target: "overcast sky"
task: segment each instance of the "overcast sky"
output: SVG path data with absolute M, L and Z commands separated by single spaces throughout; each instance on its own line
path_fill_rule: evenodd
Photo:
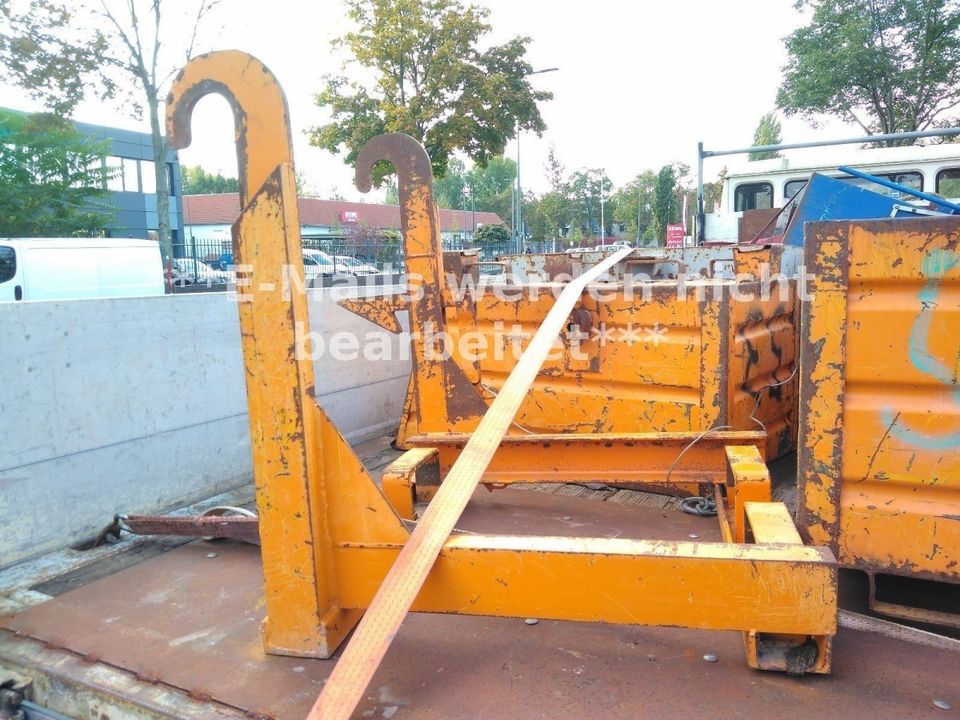
M 678 159 L 694 167 L 697 141 L 712 149 L 748 146 L 760 115 L 773 108 L 785 55 L 781 38 L 804 21 L 789 0 L 670 0 L 666 2 L 595 0 L 586 3 L 561 0 L 481 0 L 491 11 L 494 43 L 518 34 L 530 36 L 529 59 L 534 68 L 559 67 L 559 71 L 535 77 L 532 82 L 556 96 L 541 108 L 548 129 L 541 138 L 529 132 L 520 138 L 523 189 L 545 190 L 544 165 L 551 142 L 567 169 L 602 166 L 615 184 L 624 183 L 640 172 Z M 257 56 L 280 78 L 290 104 L 297 165 L 321 196 L 334 188 L 350 200 L 363 198 L 352 185 L 352 173 L 339 158 L 308 145 L 305 130 L 326 120 L 325 111 L 312 103 L 324 74 L 339 72 L 341 59 L 331 54 L 329 41 L 349 27 L 341 1 L 303 2 L 293 0 L 226 0 L 207 27 L 205 49 L 239 48 Z M 194 113 L 193 146 L 181 152 L 181 162 L 232 175 L 236 173 L 231 115 L 220 97 L 202 100 Z M 818 132 L 801 119 L 783 119 L 783 140 L 789 142 L 860 133 L 833 122 Z M 80 106 L 76 120 L 146 130 L 148 126 L 95 102 Z M 18 89 L 0 86 L 6 106 L 37 109 Z M 724 161 L 708 160 L 707 175 L 718 172 Z M 516 158 L 516 143 L 510 143 L 507 154 Z

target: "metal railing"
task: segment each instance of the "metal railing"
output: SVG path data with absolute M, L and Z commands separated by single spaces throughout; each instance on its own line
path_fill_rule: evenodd
M 309 264 L 310 250 L 325 254 L 314 259 L 322 265 L 313 275 L 368 275 L 376 273 L 402 274 L 405 268 L 402 243 L 398 236 L 360 241 L 339 237 L 306 237 L 301 240 Z M 234 262 L 231 238 L 186 237 L 174 243 L 172 266 L 174 288 L 198 289 L 202 286 L 214 287 L 228 285 L 233 279 Z M 517 253 L 516 243 L 512 239 L 498 242 L 473 243 L 468 240 L 444 240 L 443 250 L 448 251 L 477 249 L 481 260 L 490 261 L 501 255 L 508 255 Z M 520 252 L 533 253 L 563 252 L 569 246 L 565 241 L 527 241 Z

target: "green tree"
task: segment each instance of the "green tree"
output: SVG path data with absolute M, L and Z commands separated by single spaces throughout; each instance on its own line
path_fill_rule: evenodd
M 490 158 L 486 166 L 474 165 L 468 175 L 468 184 L 472 191 L 479 207 L 486 209 L 488 204 L 505 191 L 510 191 L 516 181 L 517 167 L 516 162 L 512 159 L 504 157 Z
M 781 135 L 781 125 L 774 112 L 763 114 L 754 133 L 753 145 L 756 146 L 780 144 L 782 142 Z M 778 151 L 767 151 L 753 152 L 749 154 L 749 161 L 753 161 L 776 158 L 781 156 Z
M 534 241 L 542 241 L 546 239 L 547 235 L 547 228 L 541 205 L 541 199 L 532 192 L 524 192 L 523 220 L 528 239 Z
M 401 234 L 393 230 L 382 230 L 380 234 L 379 241 L 375 246 L 376 254 L 375 260 L 382 266 L 386 264 L 395 266 L 394 270 L 402 268 L 401 251 Z
M 656 177 L 653 196 L 653 206 L 652 227 L 656 245 L 665 245 L 667 224 L 678 222 L 680 210 L 677 195 L 678 175 L 674 165 L 666 165 L 660 169 Z
M 613 186 L 611 181 L 598 170 L 588 169 L 581 169 L 572 173 L 566 184 L 570 203 L 571 224 L 580 227 L 587 236 L 597 236 L 600 231 L 601 210 L 600 206 L 601 190 L 606 204 L 612 194 Z M 604 216 L 605 230 L 609 230 L 609 225 L 613 220 L 611 213 L 605 208 Z
M 347 0 L 348 14 L 356 29 L 334 42 L 335 47 L 345 49 L 367 82 L 328 76 L 315 102 L 332 113 L 333 121 L 311 130 L 311 143 L 336 153 L 346 148 L 345 162 L 352 166 L 360 148 L 370 137 L 386 132 L 404 132 L 425 145 L 437 177 L 445 174 L 451 154 L 459 149 L 481 166 L 503 153 L 508 140 L 515 135 L 516 127 L 540 134 L 546 128 L 536 104 L 552 97 L 550 93 L 533 90 L 528 79 L 532 69 L 525 57 L 529 38 L 520 37 L 480 50 L 492 29 L 487 20 L 490 11 L 458 0 Z M 389 172 L 389 166 L 382 162 L 374 171 L 377 182 Z
M 22 87 L 60 116 L 68 116 L 86 95 L 125 106 L 136 119 L 147 114 L 151 130 L 161 252 L 165 260 L 172 256 L 169 221 L 169 190 L 166 161 L 168 150 L 159 113 L 161 89 L 184 62 L 192 56 L 201 22 L 218 0 L 201 0 L 165 5 L 162 0 L 103 0 L 99 2 L 78 0 L 28 0 L 22 12 L 15 11 L 13 2 L 0 2 L 0 74 Z M 172 51 L 167 42 L 169 36 L 179 48 Z
M 539 200 L 538 208 L 543 225 L 544 239 L 550 240 L 564 237 L 570 224 L 570 205 L 569 198 L 564 194 L 558 191 L 551 190 L 543 195 Z
M 181 166 L 182 194 L 203 194 L 232 193 L 239 192 L 238 182 L 236 178 L 230 177 L 225 177 L 219 172 L 215 175 L 204 170 L 201 166 Z
M 960 103 L 960 4 L 955 0 L 797 0 L 797 9 L 813 9 L 811 21 L 785 38 L 788 60 L 776 104 L 789 115 L 798 114 L 815 120 L 818 115 L 832 115 L 859 125 L 869 134 L 919 130 L 955 122 L 948 114 Z M 912 144 L 912 141 L 893 141 L 886 144 Z
M 458 158 L 454 157 L 449 160 L 446 174 L 442 177 L 436 179 L 434 183 L 434 195 L 438 208 L 457 209 L 462 207 L 466 196 L 467 180 L 467 172 L 464 162 Z
M 551 144 L 545 166 L 546 176 L 550 184 L 551 190 L 542 196 L 539 209 L 545 226 L 546 239 L 563 237 L 567 234 L 572 220 L 573 210 L 565 168 L 557 156 L 555 146 Z
M 467 178 L 467 187 L 471 195 L 472 203 L 478 211 L 494 212 L 502 219 L 511 217 L 514 189 L 517 171 L 516 162 L 510 158 L 496 157 L 490 159 L 485 167 L 477 163 L 472 167 Z
M 725 165 L 718 174 L 717 179 L 713 182 L 704 182 L 704 211 L 707 213 L 715 212 L 719 205 L 721 198 L 723 185 L 728 169 Z M 694 198 L 694 208 L 695 206 L 696 198 Z
M 385 204 L 392 205 L 399 205 L 399 191 L 397 183 L 395 179 L 391 179 L 387 183 L 384 200 Z
M 511 238 L 510 232 L 506 226 L 502 224 L 486 224 L 479 227 L 474 234 L 473 239 L 475 243 L 497 243 L 508 242 Z
M 567 237 L 568 245 L 572 247 L 579 247 L 582 245 L 584 238 L 584 234 L 582 228 L 578 225 L 571 226 L 571 228 Z
M 616 191 L 611 199 L 613 220 L 624 226 L 626 237 L 639 242 L 647 228 L 651 225 L 653 216 L 654 192 L 656 181 L 656 172 L 648 170 L 641 173 L 628 183 Z
M 0 236 L 68 236 L 93 234 L 108 226 L 113 214 L 104 204 L 106 176 L 104 166 L 107 145 L 79 134 L 71 123 L 50 114 L 31 115 L 0 109 Z
M 565 192 L 567 188 L 566 171 L 564 166 L 557 156 L 555 144 L 551 143 L 548 152 L 548 157 L 544 169 L 552 191 L 560 193 Z

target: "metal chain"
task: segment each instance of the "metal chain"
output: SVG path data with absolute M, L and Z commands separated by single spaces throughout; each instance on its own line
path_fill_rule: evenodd
M 682 499 L 680 503 L 680 509 L 684 512 L 690 514 L 707 517 L 718 515 L 715 500 L 711 498 L 697 496 Z

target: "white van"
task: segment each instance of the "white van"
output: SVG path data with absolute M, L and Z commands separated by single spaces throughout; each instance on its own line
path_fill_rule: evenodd
M 70 299 L 164 295 L 163 267 L 158 243 L 150 240 L 97 238 L 0 239 L 0 301 L 57 300 Z

